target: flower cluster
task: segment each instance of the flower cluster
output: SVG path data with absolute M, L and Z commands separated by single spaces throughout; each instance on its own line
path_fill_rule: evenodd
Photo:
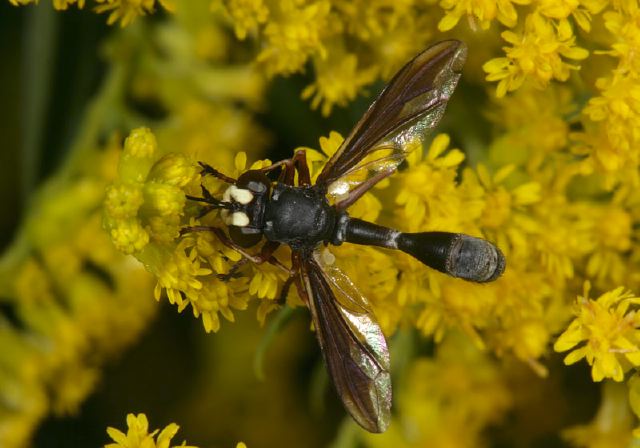
M 303 98 L 311 98 L 312 108 L 321 107 L 323 115 L 329 115 L 335 105 L 344 106 L 355 98 L 358 93 L 381 76 L 388 79 L 404 62 L 425 46 L 431 36 L 437 9 L 427 3 L 410 1 L 388 2 L 383 0 L 346 2 L 331 0 L 307 1 L 293 0 L 278 1 L 266 0 L 222 0 L 239 39 L 259 39 L 263 44 L 263 48 L 256 57 L 256 61 L 268 76 L 286 75 L 303 71 L 308 61 L 313 65 L 315 80 L 302 93 Z
M 218 164 L 233 160 L 234 153 L 250 141 L 257 152 L 268 138 L 248 111 L 261 99 L 264 82 L 245 65 L 235 65 L 232 70 L 218 68 L 227 54 L 220 26 L 215 21 L 202 23 L 196 28 L 178 23 L 158 24 L 155 51 L 141 54 L 127 50 L 143 42 L 117 38 L 107 41 L 110 70 L 81 123 L 72 147 L 68 148 L 70 156 L 55 175 L 41 186 L 31 201 L 21 231 L 3 255 L 0 270 L 1 309 L 0 314 L 0 399 L 0 447 L 27 447 L 39 425 L 47 417 L 75 415 L 102 380 L 104 366 L 139 339 L 156 314 L 153 278 L 146 272 L 144 265 L 121 253 L 145 252 L 151 261 L 169 258 L 163 250 L 153 250 L 176 239 L 180 228 L 180 210 L 186 203 L 184 191 L 192 180 L 197 187 L 199 168 L 191 156 Z M 144 128 L 127 140 L 123 148 L 121 134 L 114 132 L 114 124 L 129 131 L 141 118 L 127 101 L 150 102 L 175 118 L 157 138 Z M 155 2 L 102 2 L 103 6 L 118 5 L 111 13 L 126 13 L 124 7 L 138 7 L 129 11 L 150 12 Z M 54 1 L 55 8 L 84 7 L 88 2 Z M 159 151 L 164 147 L 180 147 L 184 153 L 167 155 Z M 176 98 L 176 88 L 190 86 L 193 90 Z M 175 46 L 177 35 L 189 51 Z M 208 305 L 211 309 L 227 299 L 223 297 Z M 174 17 L 186 20 L 182 14 L 192 12 L 181 10 Z M 178 60 L 189 68 L 176 70 Z M 102 211 L 105 200 L 109 205 L 107 214 Z M 209 14 L 208 4 L 203 5 L 204 14 Z M 178 255 L 176 265 L 185 262 Z M 136 70 L 121 70 L 136 65 Z
M 304 116 L 287 97 L 291 89 L 327 116 L 393 73 L 430 42 L 454 36 L 468 43 L 469 55 L 462 81 L 441 126 L 445 132 L 426 142 L 407 142 L 406 159 L 392 176 L 379 183 L 349 208 L 350 215 L 408 232 L 462 232 L 494 242 L 504 252 L 508 266 L 499 281 L 481 285 L 450 278 L 397 251 L 345 244 L 327 248 L 368 300 L 392 348 L 396 403 L 390 432 L 376 439 L 345 426 L 340 443 L 355 433 L 353 446 L 483 446 L 492 437 L 523 437 L 521 445 L 554 432 L 574 446 L 620 447 L 631 443 L 640 410 L 638 317 L 640 198 L 640 80 L 637 53 L 640 43 L 640 7 L 637 0 L 505 0 L 421 1 L 270 0 L 94 1 L 97 10 L 125 25 L 161 6 L 172 13 L 159 20 L 121 30 L 106 48 L 118 82 L 105 84 L 110 96 L 96 101 L 109 115 L 85 127 L 94 131 L 83 163 L 67 171 L 63 180 L 43 189 L 6 264 L 0 264 L 0 284 L 18 322 L 0 326 L 0 366 L 10 366 L 10 374 L 0 376 L 0 402 L 18 405 L 0 408 L 0 446 L 21 446 L 45 414 L 73 411 L 97 383 L 102 362 L 134 339 L 150 318 L 153 302 L 137 299 L 164 297 L 180 311 L 189 309 L 209 333 L 220 331 L 222 319 L 241 322 L 220 332 L 249 333 L 240 315 L 252 306 L 259 322 L 276 323 L 264 338 L 270 340 L 285 318 L 268 316 L 286 300 L 290 307 L 303 305 L 293 286 L 284 298 L 291 250 L 281 246 L 273 255 L 283 266 L 250 263 L 227 243 L 228 227 L 220 210 L 207 209 L 206 197 L 221 199 L 230 185 L 210 172 L 209 165 L 233 180 L 246 171 L 270 165 L 263 151 L 272 140 L 253 116 L 266 105 L 278 111 L 279 143 L 301 130 L 320 133 L 318 122 Z M 592 422 L 566 428 L 565 409 L 574 409 L 575 393 L 562 386 L 585 372 L 564 368 L 554 352 L 566 352 L 564 362 L 590 368 L 592 380 L 602 385 L 602 398 Z M 117 446 L 135 446 L 132 441 L 168 447 L 177 427 L 150 433 L 145 417 L 129 417 L 129 435 L 110 429 Z M 304 148 L 313 181 L 344 140 L 340 133 L 325 130 L 317 148 Z M 115 125 L 130 133 L 123 144 L 115 137 L 101 153 L 97 148 Z M 312 75 L 266 89 L 272 78 L 301 73 L 310 67 Z M 139 266 L 112 249 L 134 256 L 156 280 L 155 292 Z M 53 0 L 55 8 L 86 7 L 90 1 Z M 251 407 L 261 411 L 264 401 L 290 402 L 284 386 L 275 400 L 256 400 Z M 215 339 L 230 353 L 245 345 L 236 340 Z M 262 414 L 250 422 L 267 433 L 267 416 Z M 291 371 L 277 373 L 294 385 Z M 548 427 L 531 429 L 540 419 Z M 532 417 L 549 414 L 554 422 Z M 245 252 L 259 254 L 260 244 Z M 35 1 L 9 0 L 14 5 Z
M 173 11 L 175 7 L 173 0 L 142 0 L 93 0 L 94 6 L 94 10 L 98 13 L 109 13 L 107 21 L 109 25 L 119 22 L 123 27 L 128 25 L 138 17 L 146 15 L 154 12 L 158 3 L 161 7 L 168 11 Z M 53 6 L 56 10 L 67 10 L 71 5 L 81 9 L 85 7 L 86 0 L 52 0 Z M 8 0 L 14 5 L 24 5 L 38 3 L 38 0 Z
M 179 430 L 179 426 L 173 422 L 160 431 L 157 429 L 149 432 L 149 423 L 147 417 L 143 412 L 137 415 L 128 414 L 126 418 L 128 429 L 126 434 L 115 428 L 111 427 L 107 427 L 107 433 L 115 443 L 106 444 L 104 448 L 168 448 L 173 447 L 198 448 L 194 446 L 187 446 L 184 441 L 181 445 L 170 445 L 172 439 Z
M 111 139 L 104 148 L 91 148 L 78 166 L 70 167 L 68 173 L 55 178 L 42 188 L 26 221 L 24 231 L 7 251 L 0 272 L 0 284 L 5 310 L 11 310 L 12 319 L 7 319 L 3 311 L 0 328 L 0 364 L 4 366 L 0 382 L 0 394 L 3 405 L 0 445 L 8 447 L 26 446 L 41 420 L 52 414 L 60 416 L 77 413 L 82 403 L 100 381 L 104 364 L 136 340 L 152 318 L 155 310 L 146 297 L 153 293 L 153 285 L 143 267 L 117 251 L 103 230 L 99 204 L 103 201 L 106 185 L 113 180 L 110 170 L 102 170 L 117 159 L 120 148 L 117 139 Z
M 106 448 L 197 448 L 195 445 L 187 445 L 184 441 L 179 445 L 171 445 L 171 441 L 178 431 L 180 427 L 175 423 L 171 423 L 161 430 L 157 429 L 149 432 L 149 422 L 146 414 L 142 413 L 135 415 L 131 413 L 126 416 L 127 428 L 126 434 L 116 428 L 112 427 L 107 427 L 107 433 L 114 443 L 109 443 L 103 446 Z M 247 448 L 246 444 L 242 442 L 238 442 L 234 448 Z
M 366 447 L 387 446 L 409 447 L 430 446 L 483 446 L 485 441 L 482 433 L 486 427 L 500 422 L 513 405 L 506 379 L 496 363 L 480 350 L 459 334 L 452 333 L 439 346 L 434 358 L 423 357 L 415 359 L 403 378 L 400 389 L 396 393 L 399 411 L 395 416 L 393 430 L 381 435 L 361 435 Z M 465 399 L 459 400 L 462 395 Z
M 586 284 L 584 296 L 578 298 L 575 311 L 576 317 L 555 342 L 554 349 L 560 351 L 574 350 L 565 358 L 565 364 L 572 364 L 584 358 L 592 365 L 592 376 L 594 381 L 602 381 L 605 377 L 612 378 L 616 381 L 622 381 L 624 377 L 624 371 L 630 367 L 640 365 L 640 321 L 634 308 L 640 304 L 640 299 L 625 291 L 621 287 L 606 293 L 595 300 L 588 298 L 589 286 Z M 574 349 L 575 346 L 583 341 L 587 342 L 584 346 Z M 623 368 L 622 362 L 629 367 Z

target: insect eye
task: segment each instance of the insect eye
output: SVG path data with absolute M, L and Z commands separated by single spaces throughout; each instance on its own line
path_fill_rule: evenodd
M 229 235 L 233 241 L 237 244 L 242 247 L 247 248 L 251 247 L 259 243 L 262 239 L 261 233 L 250 233 L 250 230 L 239 227 L 234 226 L 230 226 L 228 229 Z
M 236 183 L 236 187 L 247 189 L 252 192 L 258 194 L 263 194 L 267 193 L 270 187 L 271 183 L 269 179 L 265 174 L 260 171 L 256 170 L 251 170 L 242 174 L 238 179 Z

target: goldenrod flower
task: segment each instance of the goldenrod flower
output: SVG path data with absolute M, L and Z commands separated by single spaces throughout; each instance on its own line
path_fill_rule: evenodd
M 457 169 L 464 159 L 464 154 L 458 149 L 447 149 L 450 141 L 448 134 L 441 134 L 434 139 L 427 151 L 426 156 L 422 161 L 422 146 L 419 142 L 413 143 L 417 148 L 408 156 L 407 161 L 411 165 L 411 169 L 396 175 L 394 181 L 401 185 L 395 199 L 396 204 L 401 206 L 401 221 L 405 224 L 404 231 L 439 230 L 447 229 L 451 231 L 461 230 L 461 220 L 460 213 L 463 208 L 464 199 L 456 188 Z M 473 220 L 473 210 L 466 209 L 464 213 L 469 220 Z
M 256 34 L 258 25 L 265 23 L 269 15 L 269 10 L 263 0 L 224 0 L 223 2 L 226 9 L 232 19 L 236 36 L 240 39 L 245 39 L 248 33 Z
M 638 20 L 640 16 L 640 7 L 636 1 L 623 1 L 618 4 L 616 10 L 604 12 L 603 17 L 606 28 L 610 31 L 614 41 L 608 54 L 620 59 L 620 68 L 624 71 L 631 70 L 636 73 L 640 67 L 637 60 L 634 56 L 634 51 L 640 43 L 640 26 Z
M 541 0 L 536 3 L 536 8 L 539 13 L 544 16 L 553 19 L 565 21 L 571 16 L 575 21 L 577 25 L 585 31 L 589 32 L 591 28 L 591 19 L 592 15 L 597 14 L 606 6 L 608 2 L 604 0 Z
M 55 9 L 61 10 L 65 10 L 71 5 L 75 4 L 80 9 L 84 8 L 85 2 L 85 0 L 53 0 L 53 5 Z
M 217 209 L 203 215 L 204 203 L 185 198 L 203 195 L 202 186 L 218 199 L 229 185 L 200 173 L 199 160 L 234 178 L 249 169 L 269 165 L 262 152 L 273 142 L 287 143 L 331 126 L 349 129 L 368 99 L 343 112 L 362 94 L 374 95 L 399 67 L 431 43 L 448 37 L 465 41 L 470 48 L 460 84 L 433 141 L 408 143 L 406 162 L 349 208 L 349 215 L 410 232 L 437 230 L 469 233 L 493 241 L 505 254 L 508 268 L 496 283 L 477 285 L 449 278 L 396 251 L 355 245 L 322 248 L 353 281 L 369 303 L 392 349 L 395 401 L 393 422 L 386 434 L 369 438 L 345 422 L 338 437 L 370 447 L 475 446 L 495 444 L 491 425 L 501 424 L 499 444 L 526 444 L 541 431 L 561 434 L 569 444 L 594 448 L 626 447 L 638 425 L 640 380 L 630 371 L 639 366 L 637 310 L 640 300 L 626 291 L 640 288 L 640 222 L 640 8 L 637 0 L 282 0 L 51 0 L 38 3 L 58 9 L 84 8 L 105 14 L 112 27 L 104 52 L 110 75 L 75 133 L 78 137 L 62 167 L 32 200 L 16 241 L 0 264 L 0 447 L 24 447 L 46 416 L 73 414 L 100 381 L 103 363 L 140 336 L 162 296 L 179 310 L 193 313 L 206 332 L 235 332 L 231 338 L 215 338 L 215 375 L 204 375 L 216 395 L 209 410 L 199 407 L 202 384 L 183 407 L 218 425 L 232 428 L 238 397 L 225 386 L 237 381 L 237 371 L 226 358 L 253 349 L 259 326 L 239 314 L 249 308 L 261 325 L 281 305 L 278 300 L 288 273 L 269 264 L 244 264 L 226 279 L 242 256 L 209 231 L 181 233 L 189 225 L 228 229 Z M 308 346 L 295 353 L 288 338 L 284 344 L 274 344 L 276 376 L 283 384 L 267 383 L 277 401 L 252 392 L 241 408 L 261 410 L 243 421 L 248 436 L 295 446 L 294 436 L 320 431 L 299 412 L 294 431 L 279 431 L 276 422 L 283 419 L 297 389 L 290 386 L 296 358 L 309 362 Z M 595 381 L 603 380 L 601 407 L 592 422 L 562 431 L 558 426 L 541 428 L 530 396 L 531 370 L 553 405 L 543 408 L 550 421 L 563 422 L 574 397 L 561 386 L 583 372 L 545 367 L 555 335 L 562 333 L 554 345 L 570 363 L 586 358 Z M 151 432 L 144 416 L 131 416 L 129 431 L 112 430 L 118 440 L 168 448 L 177 426 Z M 332 131 L 318 143 L 322 151 L 304 147 L 313 181 L 344 140 Z M 342 122 L 316 120 L 318 114 L 299 114 L 288 94 L 299 95 L 326 116 L 339 111 Z M 140 127 L 131 132 L 123 147 L 117 132 L 103 145 L 97 144 L 115 128 L 124 131 L 151 122 L 155 132 Z M 571 300 L 586 281 L 602 294 L 597 298 L 579 297 L 572 312 Z M 290 249 L 283 244 L 273 256 L 289 267 Z M 292 284 L 286 302 L 291 307 L 304 305 Z M 597 394 L 601 388 L 581 382 L 580 394 Z M 361 169 L 346 180 L 358 182 L 370 174 Z M 283 404 L 280 413 L 261 407 L 265 403 Z M 274 319 L 265 339 L 287 319 Z M 307 320 L 285 331 L 308 331 Z M 492 83 L 500 99 L 483 95 Z M 13 5 L 36 4 L 36 0 L 8 0 Z M 298 74 L 292 82 L 274 77 Z M 526 421 L 527 427 L 514 426 L 512 421 Z M 512 408 L 515 419 L 502 419 Z M 223 320 L 239 323 L 224 329 Z M 143 17 L 166 10 L 159 18 Z
M 126 418 L 128 429 L 126 434 L 116 428 L 110 427 L 107 428 L 107 433 L 115 443 L 106 444 L 104 448 L 175 448 L 179 447 L 192 448 L 197 448 L 184 442 L 179 445 L 172 445 L 171 442 L 173 438 L 179 430 L 179 426 L 175 423 L 171 423 L 161 430 L 157 429 L 149 432 L 149 422 L 144 412 L 137 415 L 128 414 Z
M 455 27 L 463 15 L 467 16 L 472 26 L 477 23 L 484 30 L 488 29 L 492 21 L 497 19 L 503 24 L 508 27 L 513 27 L 517 21 L 517 13 L 513 3 L 522 5 L 530 3 L 530 0 L 467 0 L 461 1 L 445 0 L 441 0 L 440 6 L 448 12 L 438 24 L 438 28 L 442 31 L 447 31 Z
M 273 19 L 265 26 L 264 33 L 267 44 L 257 57 L 257 61 L 264 64 L 267 75 L 296 73 L 301 70 L 308 57 L 315 54 L 322 58 L 326 57 L 326 50 L 322 42 L 321 37 L 327 27 L 331 6 L 328 1 L 323 0 L 304 5 L 294 0 L 283 0 L 278 3 L 279 9 L 273 12 Z
M 53 0 L 53 5 L 55 9 L 60 10 L 65 10 L 71 5 L 76 4 L 79 8 L 83 8 L 86 0 Z M 16 6 L 21 5 L 26 5 L 32 3 L 37 3 L 39 0 L 9 0 L 10 3 Z
M 119 182 L 108 188 L 105 204 L 105 225 L 118 249 L 129 254 L 142 251 L 150 241 L 158 243 L 169 243 L 178 236 L 180 220 L 186 201 L 184 190 L 196 177 L 196 167 L 183 156 L 173 153 L 161 157 L 158 152 L 155 137 L 148 129 L 142 128 L 133 131 L 126 141 L 119 167 Z
M 409 366 L 406 378 L 396 393 L 397 410 L 394 414 L 394 421 L 386 433 L 378 435 L 367 434 L 361 436 L 366 446 L 371 448 L 387 446 L 400 447 L 471 447 L 484 446 L 487 426 L 500 423 L 513 404 L 506 382 L 498 366 L 491 358 L 471 344 L 461 334 L 452 334 L 439 345 L 434 358 L 418 357 Z M 456 400 L 462 396 L 465 400 Z
M 596 246 L 587 263 L 586 273 L 600 285 L 615 283 L 619 284 L 623 281 L 628 269 L 624 260 L 624 254 L 630 250 L 632 243 L 632 218 L 628 211 L 612 202 L 610 207 L 599 208 L 592 204 L 590 212 L 594 215 L 594 237 L 596 241 Z
M 312 97 L 311 105 L 314 109 L 321 105 L 322 114 L 326 116 L 330 114 L 334 105 L 344 106 L 354 99 L 362 87 L 373 82 L 377 76 L 377 70 L 371 67 L 364 69 L 358 69 L 358 57 L 354 54 L 340 54 L 331 58 L 320 58 L 316 63 L 316 81 L 304 89 L 301 95 L 304 100 Z
M 484 64 L 483 68 L 487 74 L 487 81 L 498 81 L 496 95 L 501 98 L 508 92 L 518 89 L 527 78 L 531 78 L 539 88 L 545 88 L 553 78 L 564 82 L 568 79 L 570 69 L 579 69 L 579 66 L 567 63 L 563 58 L 576 61 L 584 59 L 588 56 L 588 52 L 583 48 L 576 46 L 572 28 L 568 22 L 562 20 L 557 26 L 539 14 L 534 13 L 527 16 L 524 29 L 520 34 L 510 31 L 505 31 L 500 35 L 513 47 L 505 47 L 506 57 L 495 58 Z
M 629 365 L 640 366 L 640 323 L 634 306 L 640 304 L 640 300 L 631 293 L 626 291 L 621 287 L 605 293 L 595 300 L 588 298 L 590 285 L 586 282 L 584 294 L 577 299 L 574 313 L 576 317 L 555 342 L 554 349 L 559 352 L 569 350 L 584 341 L 585 344 L 571 351 L 565 358 L 564 362 L 571 365 L 584 357 L 592 367 L 592 376 L 594 381 L 601 381 L 605 378 L 611 378 L 618 382 L 623 380 L 625 371 Z
M 122 27 L 126 26 L 138 17 L 154 12 L 156 5 L 156 0 L 98 0 L 94 0 L 99 4 L 94 8 L 98 13 L 106 12 L 110 12 L 107 23 L 111 25 L 119 20 Z M 157 0 L 158 3 L 165 9 L 172 12 L 175 8 L 172 0 Z

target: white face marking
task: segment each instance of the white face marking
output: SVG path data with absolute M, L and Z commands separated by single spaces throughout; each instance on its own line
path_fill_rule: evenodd
M 241 212 L 234 212 L 231 216 L 231 224 L 238 227 L 244 227 L 248 225 L 250 221 L 248 217 L 245 213 Z
M 350 186 L 347 182 L 343 181 L 336 181 L 329 185 L 328 190 L 328 194 L 335 197 L 338 200 L 342 200 L 347 198 L 350 190 Z
M 228 188 L 227 188 L 223 194 L 222 199 L 223 202 L 231 202 L 231 190 L 236 187 L 232 185 Z
M 236 201 L 241 204 L 249 204 L 253 199 L 253 194 L 249 190 L 237 188 L 233 185 L 230 189 L 230 196 Z

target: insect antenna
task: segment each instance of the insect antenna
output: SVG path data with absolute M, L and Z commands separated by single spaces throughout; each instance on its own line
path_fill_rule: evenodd
M 201 186 L 202 192 L 202 197 L 200 197 L 189 195 L 185 195 L 186 199 L 207 204 L 203 209 L 197 216 L 198 219 L 204 216 L 213 210 L 219 209 L 234 210 L 238 205 L 231 202 L 223 201 L 217 199 L 213 197 L 209 191 L 203 186 Z

